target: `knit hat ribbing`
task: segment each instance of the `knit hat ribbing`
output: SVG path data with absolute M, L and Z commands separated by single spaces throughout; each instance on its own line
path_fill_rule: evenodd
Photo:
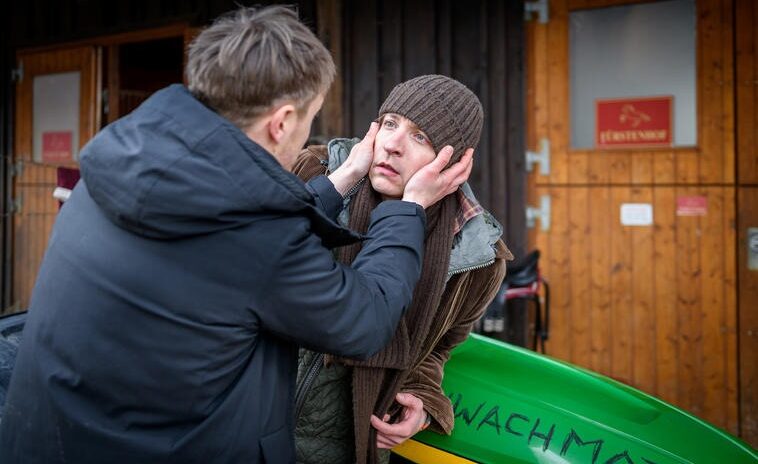
M 481 103 L 475 94 L 460 82 L 442 75 L 423 75 L 396 85 L 382 105 L 379 111 L 379 116 L 389 113 L 395 113 L 405 117 L 412 121 L 429 137 L 436 153 L 448 144 L 455 148 L 451 162 L 457 161 L 467 148 L 476 148 L 479 142 L 483 123 L 483 111 Z

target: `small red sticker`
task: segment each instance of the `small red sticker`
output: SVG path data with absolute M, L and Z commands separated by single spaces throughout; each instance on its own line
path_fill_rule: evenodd
M 705 216 L 707 213 L 707 198 L 704 196 L 682 196 L 677 198 L 677 208 L 676 212 L 677 216 Z
M 72 131 L 64 131 L 62 132 L 44 132 L 42 135 L 42 162 L 47 163 L 64 163 L 72 161 Z

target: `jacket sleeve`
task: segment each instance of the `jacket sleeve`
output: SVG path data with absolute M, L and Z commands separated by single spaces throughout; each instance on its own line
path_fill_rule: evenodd
M 326 176 L 328 173 L 327 165 L 328 153 L 326 146 L 320 145 L 315 146 L 310 146 L 302 150 L 295 161 L 292 172 L 302 180 L 306 182 L 306 188 L 313 195 L 316 206 L 322 210 L 326 215 L 334 220 L 343 208 L 343 198 L 336 189 L 333 184 Z
M 363 247 L 350 267 L 336 262 L 332 254 L 309 229 L 309 223 L 299 218 L 282 218 L 275 229 L 285 235 L 268 241 L 270 249 L 271 271 L 261 285 L 257 285 L 250 306 L 259 319 L 261 328 L 315 351 L 350 357 L 366 358 L 378 351 L 390 340 L 403 313 L 410 304 L 413 290 L 420 276 L 425 226 L 425 212 L 418 204 L 399 201 L 384 201 L 372 212 L 370 224 Z
M 324 175 L 320 175 L 309 180 L 306 184 L 306 189 L 312 194 L 316 206 L 328 217 L 333 220 L 336 220 L 337 216 L 343 207 L 343 198 L 336 189 L 333 183 Z
M 468 281 L 455 284 L 453 293 L 446 295 L 443 304 L 450 306 L 460 306 L 454 321 L 447 332 L 443 334 L 432 350 L 408 376 L 401 391 L 413 394 L 423 401 L 425 409 L 432 419 L 429 429 L 439 433 L 450 434 L 453 428 L 454 416 L 451 403 L 441 388 L 444 367 L 449 358 L 451 350 L 464 341 L 471 331 L 475 322 L 480 318 L 487 306 L 495 296 L 505 276 L 506 266 L 505 260 L 509 254 L 502 241 L 498 241 L 498 249 L 496 261 L 491 266 L 471 272 L 461 277 Z

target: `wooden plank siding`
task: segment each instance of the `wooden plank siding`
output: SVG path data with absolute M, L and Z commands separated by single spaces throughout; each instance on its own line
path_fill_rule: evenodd
M 756 359 L 758 352 L 758 271 L 747 269 L 747 238 L 746 233 L 748 227 L 758 227 L 758 186 L 739 187 L 738 208 L 738 226 L 739 234 L 738 238 L 737 257 L 739 264 L 739 283 L 738 304 L 740 309 L 737 324 L 739 328 L 739 359 L 727 359 L 730 363 L 730 373 L 739 370 L 739 411 L 741 431 L 743 438 L 754 446 L 758 448 L 758 363 Z
M 737 137 L 736 141 L 738 156 L 737 170 L 738 182 L 742 185 L 758 185 L 758 30 L 758 4 L 751 0 L 737 0 L 736 29 L 736 66 L 737 80 L 736 89 Z
M 551 230 L 539 235 L 537 246 L 544 252 L 543 270 L 551 285 L 552 325 L 547 353 L 605 374 L 667 400 L 735 433 L 737 378 L 727 365 L 734 362 L 736 324 L 734 306 L 729 304 L 727 294 L 734 291 L 735 269 L 721 249 L 736 247 L 734 187 L 704 187 L 610 186 L 606 187 L 540 186 L 537 194 L 550 194 L 555 213 Z M 653 227 L 622 226 L 618 219 L 621 203 L 652 203 L 655 214 Z M 699 194 L 708 198 L 707 216 L 676 216 L 676 197 Z
M 550 21 L 544 25 L 532 20 L 526 27 L 527 147 L 538 151 L 540 138 L 547 137 L 551 145 L 550 175 L 533 174 L 529 177 L 527 198 L 536 205 L 541 194 L 551 196 L 551 230 L 530 230 L 530 242 L 544 253 L 543 271 L 551 285 L 551 332 L 547 353 L 610 376 L 667 400 L 733 433 L 747 430 L 745 411 L 756 430 L 756 369 L 745 365 L 743 358 L 755 365 L 755 334 L 745 342 L 746 332 L 740 329 L 740 346 L 737 339 L 738 316 L 755 331 L 755 316 L 746 316 L 743 303 L 737 310 L 737 215 L 737 176 L 756 182 L 758 159 L 755 154 L 756 114 L 755 4 L 739 0 L 696 0 L 697 146 L 690 147 L 608 150 L 570 149 L 568 24 L 570 11 L 643 2 L 630 0 L 550 0 Z M 622 203 L 645 203 L 653 205 L 653 226 L 646 227 L 623 226 L 619 220 Z M 704 216 L 677 216 L 677 199 L 689 196 L 705 196 L 708 208 Z M 752 294 L 747 297 L 753 313 L 758 304 Z M 735 83 L 735 64 L 739 77 Z
M 58 208 L 58 202 L 51 196 L 56 184 L 56 167 L 35 163 L 32 154 L 32 126 L 33 80 L 35 76 L 70 71 L 81 71 L 80 89 L 81 101 L 79 119 L 79 150 L 98 128 L 99 104 L 97 88 L 98 83 L 98 51 L 93 47 L 80 47 L 47 53 L 20 54 L 19 59 L 23 64 L 24 76 L 17 86 L 15 146 L 15 166 L 19 168 L 13 187 L 13 194 L 18 207 L 13 216 L 13 263 L 14 269 L 12 293 L 13 299 L 11 306 L 14 310 L 27 308 L 36 276 Z
M 652 184 L 691 183 L 714 184 L 734 182 L 734 138 L 733 19 L 732 0 L 700 0 L 697 4 L 698 51 L 697 62 L 698 147 L 659 148 L 644 150 L 601 150 L 573 149 L 569 147 L 568 26 L 569 4 L 580 4 L 581 8 L 594 7 L 593 2 L 568 2 L 564 0 L 552 0 L 548 25 L 529 25 L 530 40 L 534 40 L 533 71 L 528 71 L 531 87 L 528 91 L 531 101 L 526 105 L 533 105 L 529 113 L 538 131 L 528 143 L 529 149 L 539 149 L 538 138 L 549 134 L 551 142 L 551 176 L 539 176 L 537 181 L 555 184 Z M 608 1 L 599 4 L 625 2 Z
M 739 420 L 742 437 L 753 446 L 758 448 L 758 271 L 747 269 L 747 228 L 758 227 L 758 33 L 758 4 L 751 0 L 736 0 L 735 30 L 736 70 L 736 100 L 737 192 L 737 216 L 738 246 L 735 251 L 738 264 L 737 286 L 738 290 L 736 297 L 739 310 L 737 324 L 739 330 L 736 336 L 739 343 L 735 359 L 729 359 L 728 370 L 739 373 L 739 389 L 734 395 L 739 394 L 739 417 L 730 419 Z M 728 298 L 733 296 L 727 293 Z
M 485 110 L 485 122 L 470 181 L 482 204 L 491 211 L 506 228 L 506 239 L 517 256 L 523 256 L 526 249 L 524 203 L 523 150 L 523 17 L 522 2 L 495 2 L 483 0 L 464 2 L 421 0 L 408 1 L 392 0 L 381 2 L 369 0 L 358 2 L 343 2 L 343 35 L 346 41 L 343 50 L 341 76 L 345 99 L 343 136 L 362 136 L 377 114 L 380 104 L 397 83 L 419 75 L 439 73 L 452 76 L 466 85 L 479 96 Z

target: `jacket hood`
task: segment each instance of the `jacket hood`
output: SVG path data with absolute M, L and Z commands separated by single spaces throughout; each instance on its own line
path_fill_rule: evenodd
M 173 85 L 156 93 L 132 113 L 103 129 L 82 151 L 80 164 L 82 176 L 90 195 L 111 221 L 140 235 L 162 239 L 185 237 L 209 233 L 240 226 L 252 222 L 257 214 L 269 212 L 273 214 L 313 210 L 313 199 L 299 179 L 282 168 L 272 155 L 248 138 L 242 131 L 194 98 L 183 85 Z

